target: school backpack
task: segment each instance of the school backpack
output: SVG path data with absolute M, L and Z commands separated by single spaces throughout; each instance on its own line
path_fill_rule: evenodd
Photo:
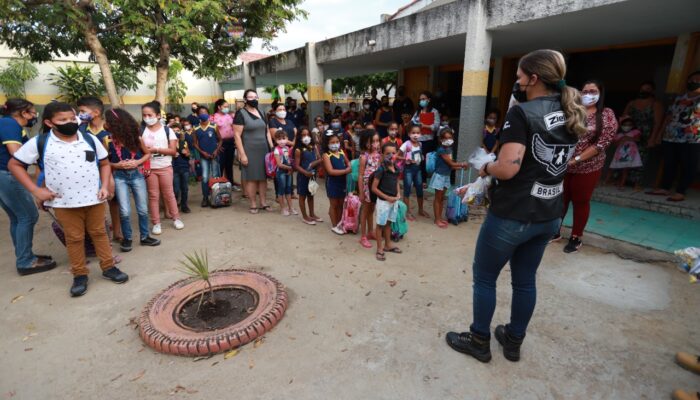
M 408 224 L 406 218 L 407 208 L 406 204 L 402 201 L 398 201 L 396 221 L 391 223 L 391 236 L 393 241 L 398 241 L 402 239 L 407 234 L 408 230 Z
M 213 178 L 209 180 L 209 185 L 210 191 L 209 198 L 210 206 L 214 208 L 230 206 L 232 201 L 232 186 L 230 182 L 225 178 Z
M 277 161 L 274 155 L 274 151 L 271 151 L 265 155 L 264 162 L 265 160 L 265 168 L 266 174 L 268 178 L 275 178 L 276 176 L 277 165 Z
M 428 175 L 432 175 L 435 171 L 437 159 L 437 155 L 436 152 L 430 152 L 426 154 L 426 171 Z
M 359 226 L 359 216 L 361 203 L 359 197 L 352 193 L 348 193 L 344 201 L 342 216 L 340 223 L 341 228 L 347 233 L 350 232 L 357 233 Z
M 348 176 L 346 185 L 346 189 L 347 193 L 355 192 L 356 191 L 359 175 L 359 159 L 355 159 L 350 162 L 352 172 Z
M 459 179 L 460 185 L 450 188 L 448 195 L 446 210 L 445 212 L 447 221 L 452 224 L 457 225 L 468 220 L 468 204 L 462 202 L 462 197 L 456 193 L 456 189 L 462 185 L 464 172 L 462 169 L 459 175 Z
M 37 150 L 38 156 L 37 165 L 40 170 L 40 173 L 38 177 L 37 184 L 39 186 L 43 186 L 45 178 L 44 162 L 44 158 L 48 141 L 49 132 L 41 132 L 37 137 Z M 96 145 L 93 136 L 89 133 L 82 131 L 79 132 L 83 138 L 83 140 L 89 144 L 95 154 L 96 165 L 99 171 L 99 161 L 96 154 Z

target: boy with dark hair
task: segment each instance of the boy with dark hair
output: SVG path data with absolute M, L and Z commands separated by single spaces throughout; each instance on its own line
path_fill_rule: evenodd
M 84 133 L 91 133 L 107 150 L 111 141 L 111 136 L 108 131 L 104 129 L 104 104 L 99 98 L 92 96 L 86 96 L 79 99 L 77 103 L 79 114 L 78 116 L 81 122 L 79 130 Z M 108 200 L 108 209 L 110 216 L 112 228 L 112 232 L 114 240 L 121 241 L 123 237 L 121 230 L 118 201 L 113 197 Z M 115 193 L 115 184 L 113 176 L 111 174 L 106 186 L 111 194 Z
M 188 205 L 188 187 L 189 181 L 191 148 L 193 148 L 193 142 L 190 133 L 182 129 L 179 124 L 174 124 L 169 127 L 178 136 L 177 154 L 173 159 L 174 184 L 173 185 L 176 199 L 180 208 L 183 213 L 190 213 L 191 211 Z

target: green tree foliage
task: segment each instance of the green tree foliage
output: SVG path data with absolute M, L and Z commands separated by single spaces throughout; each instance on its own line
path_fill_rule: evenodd
M 176 113 L 182 112 L 183 108 L 182 104 L 187 93 L 187 86 L 181 76 L 184 69 L 183 65 L 177 60 L 173 60 L 170 64 L 168 73 L 167 92 L 167 99 L 170 106 L 170 110 Z M 149 88 L 154 88 L 156 85 L 150 85 Z
M 78 99 L 84 96 L 94 96 L 101 97 L 104 92 L 104 89 L 95 78 L 91 66 L 82 66 L 76 63 L 56 68 L 56 73 L 49 74 L 49 81 L 56 86 L 60 95 L 60 99 L 71 104 L 76 104 Z
M 136 91 L 143 83 L 138 76 L 138 72 L 128 67 L 117 64 L 111 64 L 110 67 L 112 72 L 115 85 L 118 92 L 121 95 L 128 91 Z M 101 75 L 99 82 L 104 91 L 106 91 L 103 77 Z
M 398 76 L 397 72 L 385 72 L 367 75 L 333 79 L 333 93 L 346 93 L 354 97 L 363 97 L 370 94 L 372 88 L 384 91 L 384 93 L 389 93 L 396 85 L 398 80 Z
M 23 98 L 26 96 L 25 89 L 25 83 L 37 77 L 39 73 L 37 69 L 28 58 L 18 58 L 16 59 L 12 59 L 7 63 L 6 67 L 0 70 L 0 88 L 7 98 L 17 97 L 18 98 Z

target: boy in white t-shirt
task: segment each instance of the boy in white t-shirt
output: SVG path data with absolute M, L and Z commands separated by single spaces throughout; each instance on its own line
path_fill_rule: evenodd
M 129 276 L 114 266 L 111 248 L 104 223 L 104 202 L 110 195 L 106 186 L 101 186 L 100 182 L 108 182 L 111 171 L 104 146 L 89 134 L 79 133 L 75 113 L 71 105 L 55 101 L 45 107 L 42 117 L 44 125 L 51 130 L 47 133 L 34 137 L 15 152 L 8 168 L 17 180 L 39 201 L 43 202 L 43 206 L 53 208 L 57 219 L 64 231 L 67 250 L 74 279 L 70 292 L 73 297 L 84 295 L 87 290 L 88 276 L 89 271 L 86 265 L 84 237 L 87 230 L 100 260 L 103 277 L 117 283 L 125 283 Z M 27 172 L 26 166 L 38 163 L 45 177 L 45 186 L 37 186 Z

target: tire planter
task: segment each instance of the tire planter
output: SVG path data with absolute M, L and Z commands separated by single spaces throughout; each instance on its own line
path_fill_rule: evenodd
M 151 347 L 160 352 L 184 356 L 205 356 L 227 351 L 243 345 L 263 335 L 281 320 L 286 310 L 288 299 L 283 285 L 269 275 L 253 271 L 234 269 L 211 271 L 210 279 L 213 289 L 238 288 L 254 293 L 257 297 L 257 306 L 246 318 L 239 322 L 216 330 L 204 331 L 197 331 L 182 324 L 179 320 L 179 313 L 184 305 L 208 289 L 205 282 L 191 278 L 184 279 L 176 282 L 151 299 L 142 312 L 138 322 L 141 338 Z

